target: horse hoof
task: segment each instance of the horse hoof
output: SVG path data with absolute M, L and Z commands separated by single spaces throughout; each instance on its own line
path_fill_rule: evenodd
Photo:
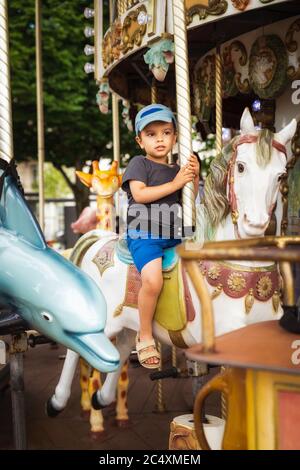
M 90 432 L 90 437 L 92 441 L 101 441 L 105 438 L 106 434 L 107 433 L 103 430 L 104 431 L 97 431 L 99 432 L 91 431 Z
M 125 429 L 130 427 L 130 423 L 131 424 L 129 419 L 116 419 L 115 421 L 118 428 L 120 428 Z
M 46 406 L 46 415 L 49 417 L 53 418 L 60 414 L 63 410 L 58 410 L 53 407 L 51 400 L 51 398 L 50 397 L 47 401 Z
M 97 392 L 94 392 L 92 396 L 91 403 L 92 403 L 92 407 L 96 410 L 100 410 L 105 408 L 106 406 L 101 405 L 98 400 L 97 396 Z

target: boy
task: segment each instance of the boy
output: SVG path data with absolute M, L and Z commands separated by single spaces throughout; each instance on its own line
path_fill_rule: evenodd
M 147 368 L 158 368 L 160 361 L 160 356 L 157 350 L 152 334 L 152 322 L 158 298 L 163 285 L 162 266 L 163 249 L 173 247 L 181 242 L 181 227 L 178 222 L 179 218 L 178 211 L 180 203 L 182 186 L 194 180 L 195 196 L 197 195 L 199 183 L 199 164 L 196 157 L 192 155 L 187 165 L 181 169 L 177 164 L 173 165 L 168 165 L 168 155 L 176 141 L 176 120 L 171 110 L 160 104 L 152 104 L 139 111 L 135 121 L 136 141 L 145 152 L 147 156 L 137 156 L 131 159 L 123 177 L 122 187 L 127 193 L 129 204 L 127 218 L 127 238 L 128 246 L 136 266 L 141 275 L 142 285 L 138 297 L 138 307 L 140 319 L 140 329 L 136 339 L 136 348 L 140 364 Z

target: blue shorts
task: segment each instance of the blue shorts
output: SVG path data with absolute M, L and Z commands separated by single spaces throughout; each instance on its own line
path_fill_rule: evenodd
M 162 258 L 164 254 L 164 249 L 173 247 L 181 243 L 183 241 L 179 239 L 150 238 L 151 236 L 149 233 L 149 238 L 142 238 L 132 239 L 127 233 L 127 241 L 128 247 L 134 261 L 134 263 L 139 272 L 141 272 L 142 268 L 148 263 L 153 260 L 158 258 Z

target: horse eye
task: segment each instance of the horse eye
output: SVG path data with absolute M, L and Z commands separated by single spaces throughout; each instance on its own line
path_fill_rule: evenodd
M 239 173 L 243 173 L 245 169 L 244 165 L 242 163 L 238 163 L 238 171 Z

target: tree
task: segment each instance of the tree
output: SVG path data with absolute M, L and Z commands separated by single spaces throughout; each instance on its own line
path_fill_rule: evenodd
M 88 204 L 88 190 L 78 180 L 74 185 L 62 165 L 80 170 L 86 160 L 99 159 L 100 156 L 112 157 L 112 150 L 105 147 L 111 139 L 112 129 L 111 114 L 105 115 L 100 114 L 95 97 L 97 89 L 93 78 L 86 75 L 83 68 L 87 59 L 83 53 L 84 45 L 88 42 L 83 33 L 84 26 L 88 23 L 83 16 L 83 9 L 88 6 L 87 0 L 42 0 L 43 71 L 45 122 L 45 158 L 52 163 L 62 174 L 74 194 L 78 213 Z M 10 45 L 12 78 L 14 140 L 15 158 L 21 161 L 36 157 L 37 148 L 35 55 L 35 0 L 10 0 L 9 5 Z M 133 152 L 133 136 L 128 139 L 128 131 L 123 127 L 121 142 L 122 153 Z

